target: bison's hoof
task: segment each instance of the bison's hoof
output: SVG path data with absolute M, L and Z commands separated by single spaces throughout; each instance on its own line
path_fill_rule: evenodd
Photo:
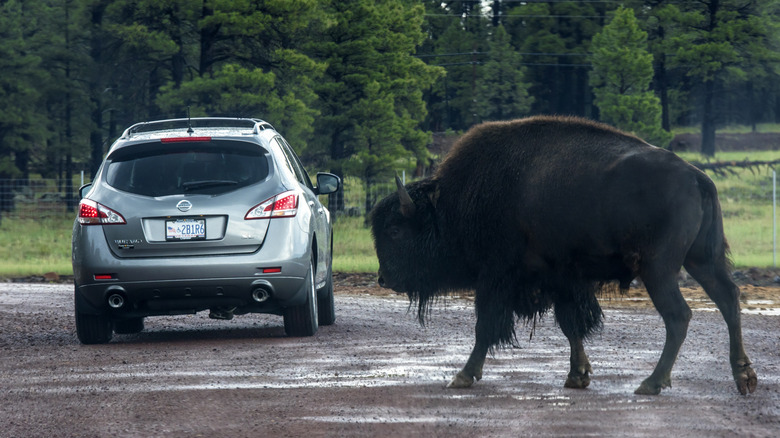
M 757 384 L 757 376 L 754 370 L 749 366 L 745 365 L 740 371 L 734 374 L 734 378 L 737 385 L 739 391 L 742 395 L 746 395 L 755 391 Z
M 461 371 L 452 379 L 447 386 L 449 388 L 467 388 L 472 386 L 475 381 L 473 377 L 468 376 Z
M 588 373 L 581 374 L 577 373 L 570 373 L 566 381 L 564 386 L 567 388 L 584 389 L 588 387 L 590 383 L 590 378 Z
M 649 378 L 644 380 L 640 386 L 633 392 L 637 395 L 656 395 L 660 394 L 661 390 L 667 387 L 671 387 L 671 379 L 664 379 L 660 381 L 654 381 Z

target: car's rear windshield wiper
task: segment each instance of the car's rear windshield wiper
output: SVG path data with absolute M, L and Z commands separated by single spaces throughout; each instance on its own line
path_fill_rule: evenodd
M 203 188 L 230 185 L 235 185 L 239 183 L 237 181 L 229 180 L 205 180 L 201 181 L 197 181 L 187 182 L 182 184 L 183 188 L 187 191 Z

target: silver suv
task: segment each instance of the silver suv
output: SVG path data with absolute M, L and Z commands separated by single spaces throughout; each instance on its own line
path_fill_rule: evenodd
M 285 331 L 289 336 L 312 336 L 320 326 L 335 322 L 331 268 L 333 235 L 330 215 L 317 196 L 337 192 L 342 182 L 334 174 L 318 173 L 315 187 L 288 142 L 268 123 L 259 119 L 193 118 L 140 123 L 129 127 L 111 147 L 94 180 L 80 189 L 81 201 L 73 229 L 72 255 L 75 289 L 75 319 L 78 338 L 83 344 L 107 343 L 114 335 L 142 332 L 145 317 L 192 313 L 209 310 L 211 318 L 226 319 L 251 312 L 283 315 Z

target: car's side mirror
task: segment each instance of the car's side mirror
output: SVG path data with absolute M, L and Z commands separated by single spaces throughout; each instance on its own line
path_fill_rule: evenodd
M 92 187 L 92 183 L 88 183 L 81 186 L 78 191 L 79 197 L 81 199 L 85 198 L 86 194 L 89 192 Z
M 319 195 L 323 195 L 333 193 L 339 190 L 341 186 L 341 181 L 339 177 L 333 174 L 327 173 L 319 173 L 316 175 L 317 185 L 315 192 Z

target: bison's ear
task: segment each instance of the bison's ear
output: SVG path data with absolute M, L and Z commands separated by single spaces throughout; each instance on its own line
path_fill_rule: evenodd
M 399 177 L 396 175 L 395 179 L 398 190 L 399 197 L 400 203 L 400 210 L 403 216 L 407 218 L 411 218 L 415 215 L 416 207 L 413 201 L 408 193 L 405 188 Z

